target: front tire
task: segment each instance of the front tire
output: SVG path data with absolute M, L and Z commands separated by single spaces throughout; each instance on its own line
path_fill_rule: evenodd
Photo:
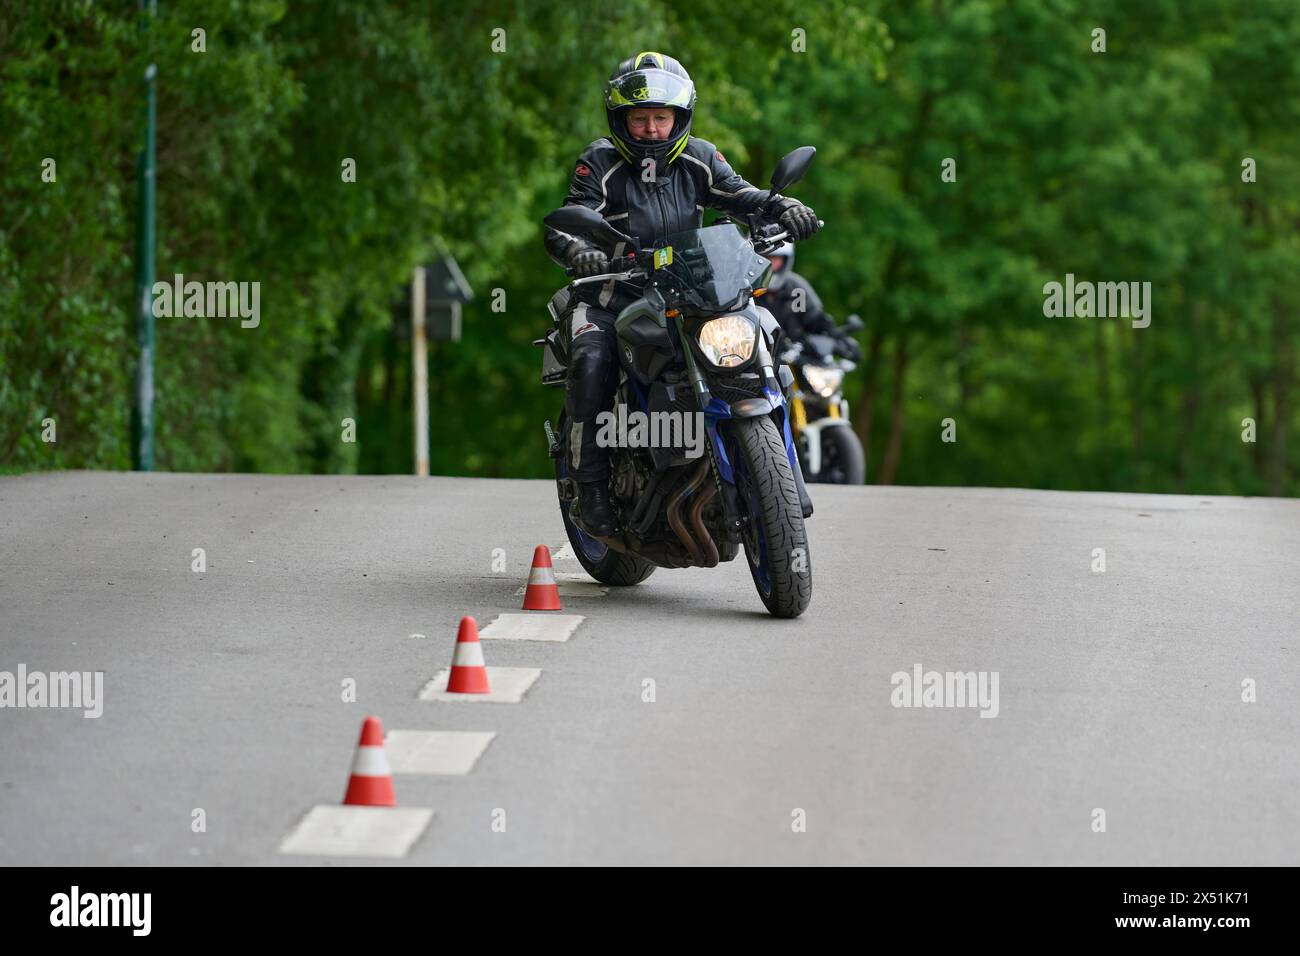
M 734 420 L 732 428 L 741 465 L 737 475 L 740 494 L 749 511 L 744 546 L 755 587 L 769 612 L 780 618 L 795 618 L 808 608 L 812 594 L 812 574 L 805 526 L 797 487 L 780 430 L 771 418 L 763 417 Z

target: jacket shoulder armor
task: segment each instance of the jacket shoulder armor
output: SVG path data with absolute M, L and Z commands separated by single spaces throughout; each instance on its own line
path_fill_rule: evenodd
M 578 162 L 588 166 L 603 173 L 622 158 L 608 138 L 600 138 L 587 145 L 579 155 Z
M 709 141 L 703 139 L 692 135 L 688 137 L 688 141 L 683 151 L 692 155 L 697 159 L 706 160 L 718 152 L 717 147 Z

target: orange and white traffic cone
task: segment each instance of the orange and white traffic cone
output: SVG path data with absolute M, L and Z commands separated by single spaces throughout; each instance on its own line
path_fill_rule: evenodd
M 526 587 L 522 606 L 522 610 L 563 610 L 559 597 L 558 586 L 554 575 L 549 550 L 546 545 L 538 545 L 535 550 L 533 561 Z
M 384 735 L 380 718 L 369 716 L 365 719 L 343 805 L 396 807 L 392 773 L 383 747 Z
M 460 621 L 453 661 L 448 678 L 446 691 L 458 693 L 490 693 L 488 677 L 475 619 L 470 616 L 464 616 Z

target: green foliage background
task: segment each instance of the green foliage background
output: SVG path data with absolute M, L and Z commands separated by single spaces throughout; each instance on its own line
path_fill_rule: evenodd
M 809 178 L 794 191 L 829 223 L 800 253 L 799 264 L 835 314 L 862 313 L 867 360 L 848 388 L 857 427 L 869 446 L 869 481 L 1242 494 L 1300 494 L 1296 340 L 1300 325 L 1300 5 L 1291 0 L 910 0 L 877 4 L 768 2 L 748 10 L 734 3 L 329 2 L 161 0 L 147 31 L 131 5 L 41 0 L 0 12 L 0 469 L 128 468 L 136 154 L 141 144 L 144 64 L 158 63 L 158 276 L 261 282 L 262 325 L 247 331 L 234 319 L 159 319 L 157 331 L 156 466 L 173 470 L 407 472 L 411 461 L 410 345 L 394 333 L 393 310 L 412 268 L 445 241 L 474 287 L 462 342 L 430 345 L 433 471 L 443 474 L 546 476 L 542 418 L 555 413 L 561 394 L 537 384 L 544 303 L 563 277 L 541 250 L 539 218 L 562 200 L 575 156 L 604 130 L 599 88 L 615 62 L 641 49 L 666 50 L 686 63 L 701 90 L 695 132 L 715 142 L 750 180 L 762 184 L 780 154 L 807 142 L 820 150 Z M 1080 279 L 1153 283 L 1152 326 L 1134 331 L 1126 320 L 1044 318 L 1042 286 L 1070 272 Z M 40 440 L 44 417 L 57 419 L 58 443 Z M 357 419 L 357 443 L 339 441 L 345 417 Z M 957 421 L 957 443 L 940 442 L 942 419 Z M 1256 443 L 1241 441 L 1243 417 L 1259 423 Z M 1257 161 L 1258 182 L 1242 182 L 1242 158 Z M 43 158 L 57 160 L 57 182 L 41 182 Z M 940 181 L 944 158 L 957 160 L 957 182 Z M 357 182 L 340 179 L 344 157 L 356 159 Z M 206 53 L 190 50 L 195 27 L 206 30 Z M 1106 29 L 1106 53 L 1091 51 L 1095 27 Z M 493 312 L 493 289 L 505 290 L 506 311 Z M 505 29 L 506 52 L 491 51 L 496 29 Z M 804 31 L 806 53 L 791 49 L 795 29 Z

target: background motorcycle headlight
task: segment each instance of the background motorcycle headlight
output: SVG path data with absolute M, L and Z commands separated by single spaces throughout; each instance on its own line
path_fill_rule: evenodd
M 844 373 L 842 369 L 814 366 L 805 366 L 803 370 L 804 375 L 810 387 L 821 397 L 828 398 L 834 395 L 841 385 Z
M 708 321 L 699 330 L 697 341 L 706 358 L 716 367 L 729 368 L 738 366 L 749 360 L 754 352 L 758 328 L 751 319 L 741 315 L 728 315 Z

